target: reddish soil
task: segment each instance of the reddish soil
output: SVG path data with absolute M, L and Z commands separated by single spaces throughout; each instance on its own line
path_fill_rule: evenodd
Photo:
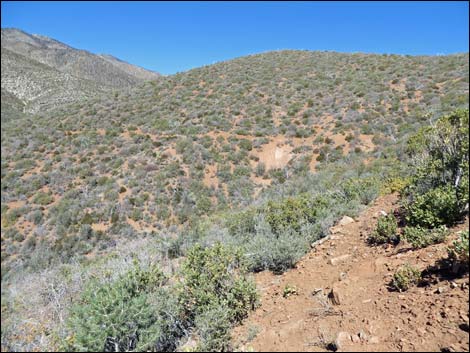
M 380 211 L 391 212 L 397 207 L 397 195 L 389 195 L 379 199 L 351 223 L 332 227 L 329 238 L 317 245 L 298 263 L 296 268 L 278 276 L 266 271 L 254 276 L 261 295 L 261 304 L 240 327 L 235 328 L 232 336 L 234 344 L 244 351 L 321 351 L 334 350 L 330 343 L 340 340 L 339 351 L 439 351 L 443 349 L 450 351 L 468 351 L 469 339 L 468 327 L 469 321 L 469 278 L 467 274 L 452 278 L 444 276 L 442 271 L 434 274 L 426 284 L 413 287 L 402 293 L 389 290 L 388 285 L 398 266 L 408 263 L 422 270 L 430 266 L 434 266 L 442 259 L 447 257 L 447 247 L 462 229 L 468 229 L 468 217 L 465 223 L 453 229 L 446 243 L 434 245 L 421 250 L 413 250 L 405 244 L 381 246 L 369 246 L 365 240 L 375 227 Z M 283 297 L 285 286 L 293 287 L 296 293 Z M 327 298 L 333 287 L 339 302 Z M 330 263 L 344 254 L 347 258 L 334 264 Z

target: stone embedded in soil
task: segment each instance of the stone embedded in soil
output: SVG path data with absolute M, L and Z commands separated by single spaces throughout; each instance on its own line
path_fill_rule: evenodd
M 351 256 L 350 254 L 346 254 L 334 258 L 330 258 L 328 261 L 328 263 L 334 266 L 347 260 L 351 258 Z
M 328 295 L 328 297 L 333 305 L 340 305 L 341 303 L 341 297 L 340 293 L 339 293 L 337 288 L 332 288 Z
M 353 343 L 359 343 L 361 340 L 359 336 L 357 335 L 351 335 L 351 339 Z
M 343 331 L 338 333 L 336 338 L 334 342 L 334 346 L 335 345 L 337 350 L 341 349 L 346 345 L 351 342 L 351 335 L 347 332 L 346 332 Z
M 354 219 L 348 216 L 344 216 L 339 222 L 338 224 L 343 226 L 348 224 L 356 222 L 354 220 Z
M 368 335 L 362 330 L 358 333 L 359 338 L 364 341 L 368 339 Z

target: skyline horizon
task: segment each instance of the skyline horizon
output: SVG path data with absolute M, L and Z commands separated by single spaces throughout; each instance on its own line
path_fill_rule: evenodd
M 292 51 L 322 52 L 325 53 L 348 54 L 355 55 L 353 54 L 376 55 L 382 56 L 384 55 L 408 57 L 418 57 L 443 56 L 462 55 L 469 54 L 469 51 L 447 53 L 425 54 L 407 54 L 390 52 L 390 53 L 371 52 L 359 51 L 345 51 L 322 49 L 308 49 L 286 48 L 270 49 L 258 52 L 254 52 L 217 61 L 192 67 L 184 70 L 166 74 L 159 71 L 148 68 L 132 62 L 127 61 L 111 53 L 99 52 L 93 52 L 87 49 L 75 47 L 61 41 L 59 42 L 77 50 L 84 51 L 96 55 L 108 55 L 114 57 L 114 58 L 132 65 L 137 66 L 149 71 L 155 72 L 163 76 L 170 76 L 200 68 L 234 60 L 245 57 L 266 54 L 271 52 Z M 14 27 L 1 27 L 2 30 L 17 30 L 30 35 L 36 35 L 46 37 L 58 41 L 57 39 L 38 33 L 30 33 L 20 28 Z
M 36 2 L 4 1 L 1 5 L 1 28 L 18 28 L 28 33 L 36 33 L 52 38 L 75 48 L 95 53 L 106 53 L 138 66 L 167 75 L 240 57 L 278 50 L 332 51 L 342 53 L 359 53 L 409 55 L 444 55 L 468 52 L 469 33 L 468 2 L 443 1 L 433 2 L 327 2 L 271 1 L 233 2 L 227 1 L 201 2 L 108 2 L 98 1 L 86 2 L 40 1 Z

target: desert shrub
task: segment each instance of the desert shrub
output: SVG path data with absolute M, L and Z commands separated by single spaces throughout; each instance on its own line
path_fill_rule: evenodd
M 253 147 L 252 142 L 249 140 L 245 139 L 241 139 L 239 142 L 239 147 L 244 150 L 251 151 Z
M 270 270 L 276 273 L 281 273 L 295 266 L 296 262 L 304 255 L 309 248 L 310 241 L 300 234 L 290 229 L 284 231 L 278 235 L 273 233 L 268 229 L 263 231 L 259 231 L 252 238 L 245 242 L 244 247 L 244 251 L 247 257 L 247 266 L 250 271 L 257 272 L 264 270 Z
M 428 229 L 420 227 L 414 227 L 406 226 L 403 231 L 403 238 L 412 245 L 415 249 L 427 247 L 427 246 L 443 242 L 448 234 L 449 233 L 447 227 L 443 226 L 433 229 Z
M 219 242 L 212 246 L 205 248 L 198 244 L 189 250 L 181 270 L 182 281 L 180 289 L 180 299 L 184 307 L 188 320 L 192 320 L 196 317 L 210 310 L 216 306 L 225 306 L 230 322 L 238 322 L 247 316 L 249 310 L 254 309 L 257 302 L 256 288 L 254 282 L 247 277 L 242 255 L 239 249 L 223 245 Z
M 368 242 L 373 244 L 394 243 L 398 243 L 400 239 L 398 233 L 397 235 L 397 230 L 398 226 L 396 218 L 393 214 L 388 214 L 387 216 L 382 216 L 378 219 L 377 226 L 375 230 L 368 238 Z
M 410 183 L 412 178 L 399 176 L 397 177 L 388 178 L 382 185 L 380 191 L 380 195 L 384 195 L 396 192 L 401 193 Z
M 469 110 L 457 110 L 450 114 L 441 118 L 432 126 L 423 128 L 408 141 L 407 151 L 416 170 L 411 184 L 408 190 L 408 198 L 413 202 L 415 195 L 427 195 L 426 200 L 420 198 L 419 202 L 433 201 L 430 198 L 437 197 L 436 203 L 439 210 L 434 214 L 427 210 L 428 215 L 417 214 L 418 219 L 414 219 L 418 224 L 421 220 L 424 226 L 430 227 L 441 224 L 450 224 L 462 218 L 468 210 L 469 164 Z M 438 189 L 433 194 L 431 189 Z M 437 224 L 433 225 L 436 220 Z
M 392 289 L 398 290 L 400 292 L 406 291 L 413 285 L 418 284 L 421 278 L 421 272 L 417 269 L 408 264 L 405 264 L 398 269 L 395 273 L 392 280 L 390 285 Z
M 230 333 L 232 327 L 228 309 L 223 305 L 216 305 L 210 307 L 196 318 L 195 325 L 200 341 L 197 348 L 197 351 L 208 352 L 224 352 L 231 351 L 231 347 L 230 342 L 231 338 Z
M 225 222 L 229 232 L 233 236 L 237 236 L 242 234 L 253 233 L 255 232 L 256 221 L 255 218 L 259 211 L 254 208 L 250 208 L 246 210 L 241 212 L 229 214 Z
M 159 351 L 174 350 L 178 339 L 182 334 L 182 323 L 179 318 L 178 306 L 167 292 L 162 287 L 166 280 L 165 276 L 155 265 L 144 269 L 136 261 L 132 269 L 120 276 L 117 280 L 107 283 L 100 283 L 96 280 L 92 280 L 82 294 L 79 300 L 71 309 L 68 324 L 70 334 L 66 341 L 67 349 L 75 351 Z
M 452 243 L 451 247 L 448 248 L 449 257 L 454 264 L 463 265 L 468 271 L 469 263 L 469 232 L 470 231 L 466 230 L 461 232 L 459 238 Z
M 266 170 L 266 166 L 264 162 L 259 162 L 255 168 L 255 172 L 256 176 L 260 177 L 263 176 Z
M 313 199 L 307 194 L 302 194 L 295 197 L 289 197 L 279 202 L 269 201 L 266 205 L 263 211 L 265 215 L 266 220 L 275 234 L 279 234 L 288 228 L 298 232 L 303 223 L 313 223 L 316 218 L 318 209 L 324 207 L 328 204 L 327 200 L 323 197 L 319 196 Z
M 459 205 L 459 201 L 454 187 L 450 185 L 433 188 L 422 195 L 416 195 L 414 201 L 405 205 L 406 216 L 405 217 L 408 224 L 412 226 L 419 226 L 429 228 L 433 228 L 442 225 L 452 225 L 460 219 Z
M 33 202 L 36 204 L 43 205 L 47 205 L 51 203 L 54 199 L 52 195 L 50 193 L 46 193 L 41 191 L 42 192 L 37 193 L 33 199 Z
M 367 205 L 375 199 L 376 199 L 380 192 L 380 182 L 378 179 L 371 177 L 364 178 L 352 178 L 344 182 L 342 186 L 343 191 L 348 199 L 352 199 L 357 198 L 362 204 Z

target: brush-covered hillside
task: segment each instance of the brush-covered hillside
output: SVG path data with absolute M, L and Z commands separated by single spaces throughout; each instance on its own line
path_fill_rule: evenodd
M 61 105 L 96 96 L 111 89 L 131 87 L 142 82 L 159 78 L 159 74 L 130 64 L 109 55 L 96 55 L 84 50 L 76 49 L 58 41 L 41 35 L 30 34 L 14 28 L 2 28 L 1 32 L 2 64 L 2 89 L 14 96 L 25 105 L 18 111 L 32 113 L 51 109 Z M 5 110 L 2 103 L 2 114 L 3 120 L 10 116 L 11 104 Z
M 414 57 L 293 51 L 283 51 L 250 56 L 189 71 L 144 84 L 128 93 L 115 93 L 106 97 L 64 107 L 53 112 L 4 124 L 2 131 L 2 229 L 21 234 L 9 237 L 3 244 L 5 260 L 17 257 L 26 242 L 48 240 L 51 248 L 62 247 L 65 240 L 76 243 L 70 249 L 74 254 L 92 252 L 91 242 L 78 242 L 77 233 L 86 225 L 93 239 L 105 232 L 107 238 L 117 239 L 126 234 L 157 231 L 163 226 L 179 225 L 218 211 L 251 204 L 263 188 L 280 184 L 293 177 L 320 170 L 326 165 L 347 156 L 369 161 L 393 151 L 399 155 L 402 148 L 402 138 L 442 113 L 468 104 L 468 55 L 433 57 Z
M 204 350 L 228 349 L 228 328 L 240 322 L 256 304 L 255 288 L 244 274 L 265 270 L 281 273 L 290 268 L 309 250 L 312 243 L 328 234 L 331 226 L 344 215 L 355 216 L 381 194 L 401 189 L 412 171 L 408 165 L 407 140 L 417 131 L 458 108 L 468 108 L 468 54 L 444 56 L 407 56 L 298 51 L 280 51 L 248 56 L 168 76 L 125 90 L 115 90 L 49 111 L 2 122 L 1 142 L 2 162 L 2 270 L 6 319 L 2 323 L 2 345 L 9 349 L 40 349 L 107 350 L 175 350 L 196 332 Z M 93 300 L 118 304 L 127 297 L 138 298 L 129 308 L 139 324 L 152 322 L 151 336 L 137 340 L 127 333 L 110 335 L 94 311 Z M 28 307 L 17 307 L 27 292 L 49 293 L 47 299 L 35 294 L 28 298 Z M 148 312 L 147 298 L 151 301 L 156 290 L 159 294 L 155 311 Z M 37 323 L 27 326 L 24 317 L 34 317 Z M 87 317 L 95 318 L 88 328 L 82 325 Z M 113 297 L 115 290 L 127 292 L 123 297 Z M 182 295 L 174 303 L 173 289 Z M 54 278 L 52 292 L 47 282 Z M 92 294 L 100 288 L 98 299 Z M 157 263 L 163 272 L 152 267 Z

